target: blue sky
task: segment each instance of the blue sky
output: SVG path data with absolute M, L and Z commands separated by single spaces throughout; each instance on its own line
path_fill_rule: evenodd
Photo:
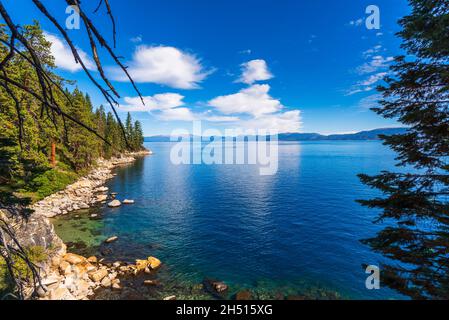
M 282 131 L 332 133 L 351 132 L 382 127 L 399 126 L 394 121 L 382 119 L 368 109 L 374 105 L 377 98 L 375 88 L 387 71 L 393 56 L 401 54 L 400 41 L 394 34 L 400 29 L 396 21 L 410 11 L 405 0 L 354 1 L 252 0 L 237 1 L 213 0 L 153 0 L 149 1 L 131 0 L 124 1 L 112 0 L 111 4 L 117 20 L 117 54 L 123 57 L 146 100 L 145 108 L 137 102 L 135 93 L 104 52 L 104 65 L 121 95 L 121 114 L 132 110 L 133 117 L 141 121 L 146 135 L 168 134 L 175 128 L 192 128 L 192 120 L 203 120 L 203 127 L 221 129 L 237 127 L 252 128 L 272 127 Z M 53 48 L 59 66 L 58 73 L 68 79 L 76 80 L 79 87 L 90 94 L 96 106 L 106 101 L 74 63 L 52 25 L 43 22 L 42 27 L 54 43 Z M 7 0 L 3 2 L 16 23 L 25 24 L 35 19 L 43 21 L 43 17 L 33 6 L 31 0 Z M 368 30 L 365 25 L 366 6 L 375 4 L 380 8 L 381 30 Z M 80 30 L 68 30 L 76 45 L 86 52 L 85 59 L 90 64 L 88 41 L 82 25 Z M 104 9 L 92 17 L 105 36 L 111 39 L 111 26 Z M 62 24 L 67 17 L 62 1 L 43 0 Z M 91 13 L 97 2 L 83 1 L 86 11 Z

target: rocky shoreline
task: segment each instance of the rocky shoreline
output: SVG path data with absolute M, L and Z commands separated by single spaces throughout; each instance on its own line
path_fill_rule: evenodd
M 161 263 L 157 258 L 151 257 L 146 260 L 137 260 L 135 265 L 128 265 L 118 262 L 111 264 L 107 264 L 95 257 L 86 258 L 72 253 L 67 253 L 67 247 L 56 233 L 54 227 L 49 219 L 60 215 L 64 215 L 77 210 L 89 208 L 99 203 L 104 203 L 108 198 L 108 188 L 103 185 L 115 176 L 111 171 L 116 167 L 133 163 L 139 157 L 151 155 L 152 151 L 144 151 L 136 153 L 129 153 L 121 157 L 108 160 L 99 159 L 97 165 L 91 172 L 63 190 L 52 195 L 35 204 L 30 208 L 35 211 L 27 221 L 11 217 L 6 217 L 6 213 L 2 213 L 3 219 L 8 219 L 14 227 L 16 235 L 23 247 L 43 247 L 48 255 L 46 261 L 37 264 L 38 269 L 41 280 L 39 287 L 35 289 L 30 286 L 26 291 L 26 297 L 30 299 L 51 300 L 87 300 L 94 295 L 96 290 L 103 288 L 110 288 L 114 290 L 121 290 L 120 281 L 120 276 L 136 275 L 141 272 L 151 273 L 156 271 Z
M 108 198 L 108 188 L 103 185 L 114 176 L 111 171 L 116 167 L 133 163 L 136 157 L 151 155 L 151 151 L 144 151 L 140 152 L 127 154 L 119 158 L 113 158 L 109 160 L 100 159 L 97 163 L 97 167 L 90 172 L 87 176 L 81 178 L 73 184 L 33 205 L 32 208 L 35 214 L 51 218 L 55 217 L 59 215 L 64 215 L 77 210 L 83 209 L 87 209 L 98 203 L 105 202 Z

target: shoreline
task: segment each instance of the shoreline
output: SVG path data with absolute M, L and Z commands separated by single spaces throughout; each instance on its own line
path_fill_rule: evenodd
M 32 287 L 26 288 L 25 292 L 27 299 L 49 300 L 86 300 L 95 295 L 95 291 L 101 288 L 111 288 L 115 290 L 122 290 L 119 277 L 146 271 L 150 272 L 156 271 L 161 263 L 157 258 L 149 257 L 145 260 L 138 260 L 135 265 L 125 265 L 114 263 L 113 265 L 103 264 L 101 260 L 93 256 L 88 258 L 72 253 L 67 253 L 67 247 L 60 237 L 56 234 L 54 226 L 50 219 L 61 215 L 65 215 L 78 210 L 91 208 L 99 203 L 103 203 L 109 199 L 109 189 L 103 185 L 116 176 L 112 172 L 115 168 L 131 164 L 135 162 L 137 158 L 153 155 L 152 151 L 147 150 L 133 153 L 127 153 L 120 157 L 114 157 L 109 160 L 99 159 L 96 166 L 92 168 L 88 174 L 80 178 L 76 182 L 36 203 L 30 207 L 34 211 L 27 223 L 21 222 L 17 224 L 16 232 L 21 241 L 23 246 L 36 247 L 43 247 L 47 253 L 47 260 L 36 264 L 42 281 L 36 290 Z
M 118 167 L 134 163 L 137 157 L 145 157 L 153 154 L 150 150 L 132 153 L 127 153 L 119 158 L 114 157 L 109 160 L 99 159 L 96 166 L 86 175 L 80 178 L 74 183 L 68 186 L 63 190 L 49 196 L 31 206 L 31 209 L 34 210 L 34 214 L 41 215 L 47 218 L 53 218 L 60 215 L 65 215 L 71 212 L 83 209 L 88 209 L 99 203 L 107 201 L 109 189 L 103 185 L 115 176 L 111 171 Z

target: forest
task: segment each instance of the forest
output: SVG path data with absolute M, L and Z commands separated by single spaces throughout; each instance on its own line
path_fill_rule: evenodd
M 37 21 L 34 25 L 24 26 L 23 34 L 39 55 L 49 79 L 39 79 L 26 54 L 16 54 L 8 60 L 8 64 L 4 66 L 14 77 L 14 81 L 38 92 L 40 87 L 40 81 L 48 81 L 57 85 L 61 90 L 52 92 L 52 97 L 61 107 L 65 113 L 94 130 L 96 134 L 63 117 L 58 117 L 41 102 L 22 90 L 5 82 L 0 83 L 0 126 L 1 130 L 0 141 L 0 193 L 3 200 L 12 195 L 27 198 L 34 202 L 62 189 L 90 169 L 99 157 L 108 159 L 128 151 L 140 151 L 143 147 L 143 136 L 142 127 L 139 121 L 133 121 L 129 113 L 123 127 L 116 119 L 112 112 L 107 112 L 103 106 L 94 106 L 89 96 L 76 87 L 76 83 L 63 79 L 55 73 L 56 67 L 51 52 L 51 43 L 47 41 Z M 5 30 L 5 26 L 0 26 L 0 61 L 4 61 L 9 53 L 10 37 Z

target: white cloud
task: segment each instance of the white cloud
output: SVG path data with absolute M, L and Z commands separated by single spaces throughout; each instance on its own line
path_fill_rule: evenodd
M 143 98 L 146 105 L 143 105 L 140 97 L 124 97 L 125 105 L 120 106 L 120 110 L 126 112 L 152 112 L 159 120 L 166 121 L 185 121 L 202 120 L 212 122 L 235 122 L 241 120 L 237 117 L 217 115 L 213 115 L 211 111 L 200 113 L 196 113 L 185 107 L 184 96 L 176 93 L 165 93 L 161 94 L 157 94 L 153 96 L 144 96 Z
M 379 100 L 383 99 L 382 98 L 382 95 L 378 94 L 374 94 L 364 98 L 359 101 L 358 106 L 363 109 L 368 109 L 366 110 L 379 106 Z
M 180 89 L 193 89 L 198 88 L 200 84 L 212 71 L 205 71 L 199 59 L 193 55 L 182 51 L 174 47 L 162 46 L 150 46 L 142 45 L 137 47 L 132 60 L 129 64 L 128 70 L 135 82 L 142 83 L 154 83 Z M 124 74 L 116 67 L 109 68 L 111 76 L 114 80 L 121 81 L 129 81 Z
M 198 120 L 198 118 L 190 109 L 183 107 L 184 108 L 179 108 L 163 110 L 161 112 L 158 116 L 158 118 L 164 121 L 193 121 Z
M 286 112 L 267 115 L 263 115 L 262 117 L 256 119 L 244 120 L 239 122 L 239 126 L 246 129 L 261 130 L 275 130 L 281 133 L 295 133 L 300 132 L 301 128 L 301 118 L 299 109 Z
M 47 41 L 51 42 L 51 53 L 55 59 L 56 66 L 62 69 L 72 72 L 76 72 L 83 69 L 80 64 L 76 63 L 71 50 L 68 45 L 61 40 L 58 36 L 45 32 L 44 31 L 44 35 Z M 96 66 L 89 56 L 81 49 L 77 48 L 80 57 L 88 70 L 96 70 Z
M 384 57 L 380 55 L 372 56 L 371 61 L 370 61 L 357 68 L 357 72 L 360 74 L 367 74 L 376 72 L 381 69 L 388 68 L 390 63 L 395 59 L 392 57 Z
M 376 83 L 385 78 L 385 75 L 386 77 L 388 73 L 386 72 L 382 72 L 372 75 L 367 79 L 359 83 L 363 86 L 370 86 Z
M 363 57 L 368 58 L 372 57 L 374 54 L 378 53 L 383 49 L 382 45 L 377 45 L 363 52 Z
M 184 96 L 176 93 L 164 93 L 162 94 L 157 94 L 153 96 L 145 96 L 143 97 L 145 105 L 142 104 L 140 97 L 125 97 L 124 100 L 126 104 L 121 108 L 125 108 L 129 111 L 146 111 L 163 110 L 175 108 L 179 107 L 184 105 L 183 98 L 184 100 Z
M 273 76 L 269 70 L 267 64 L 265 60 L 258 59 L 256 60 L 252 60 L 241 65 L 242 69 L 242 75 L 238 82 L 242 82 L 248 84 L 252 84 L 257 81 L 262 81 L 271 79 Z
M 212 115 L 208 115 L 207 113 L 201 117 L 203 118 L 201 119 L 211 122 L 237 122 L 241 119 L 239 117 L 231 116 Z
M 271 87 L 267 84 L 261 85 L 256 84 L 244 89 L 237 93 L 229 95 L 220 96 L 213 99 L 208 102 L 208 105 L 215 108 L 224 114 L 250 114 L 256 117 L 259 117 L 264 114 L 274 113 L 280 111 L 283 107 L 279 100 L 273 99 L 268 93 Z
M 385 78 L 388 74 L 388 72 L 381 72 L 374 74 L 370 75 L 367 79 L 360 81 L 354 86 L 350 89 L 347 95 L 352 95 L 357 93 L 366 92 L 370 91 L 374 89 L 374 85 L 376 84 Z
M 133 37 L 129 40 L 134 43 L 138 43 L 142 42 L 142 36 L 140 35 Z

